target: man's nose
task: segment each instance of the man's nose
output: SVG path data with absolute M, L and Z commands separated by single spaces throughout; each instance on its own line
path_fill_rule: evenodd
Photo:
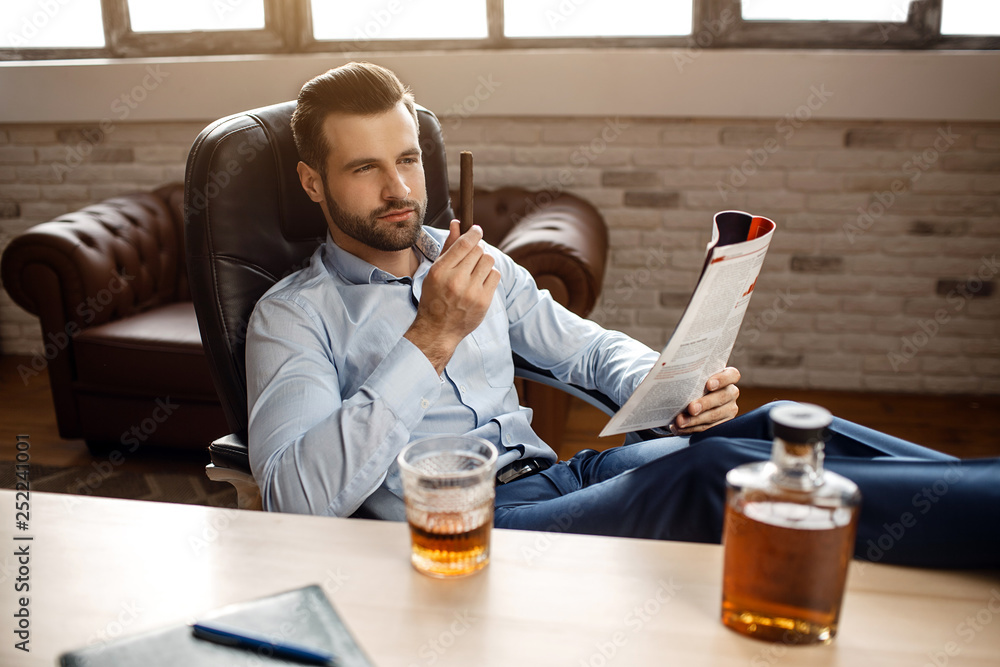
M 386 199 L 404 199 L 410 194 L 411 190 L 407 185 L 403 176 L 398 170 L 392 170 L 388 175 L 386 185 L 385 183 L 383 194 Z

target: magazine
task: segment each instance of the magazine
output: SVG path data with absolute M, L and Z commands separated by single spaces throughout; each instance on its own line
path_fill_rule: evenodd
M 699 279 L 683 315 L 656 363 L 628 400 L 601 431 L 601 437 L 656 427 L 665 427 L 693 401 L 705 394 L 705 386 L 710 376 L 724 369 L 732 350 L 775 228 L 775 223 L 769 219 L 739 211 L 722 211 L 714 216 L 712 235 L 706 249 L 706 257 Z

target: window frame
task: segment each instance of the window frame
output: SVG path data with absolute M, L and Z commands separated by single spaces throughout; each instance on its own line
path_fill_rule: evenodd
M 132 31 L 129 23 L 128 0 L 101 0 L 106 46 L 95 48 L 0 48 L 0 61 L 181 56 L 204 56 L 280 53 L 333 53 L 356 54 L 372 51 L 489 50 L 576 48 L 698 48 L 799 49 L 1000 50 L 1000 36 L 940 35 L 942 0 L 913 0 L 906 23 L 823 21 L 746 21 L 742 19 L 742 0 L 693 0 L 692 33 L 684 36 L 648 37 L 507 37 L 503 35 L 503 0 L 486 0 L 488 36 L 482 39 L 372 40 L 319 40 L 314 37 L 309 0 L 264 0 L 265 28 L 258 30 L 206 31 L 150 33 Z
M 35 60 L 220 55 L 294 52 L 298 34 L 297 25 L 301 23 L 301 10 L 305 5 L 302 0 L 264 0 L 265 28 L 257 30 L 195 31 L 173 32 L 135 32 L 130 27 L 128 0 L 101 0 L 104 29 L 105 46 L 88 48 L 71 47 L 65 48 L 18 48 L 0 49 L 0 60 Z
M 700 0 L 712 19 L 717 20 L 727 8 L 735 14 L 734 27 L 721 36 L 716 46 L 720 48 L 773 48 L 806 49 L 826 48 L 848 50 L 852 49 L 943 50 L 994 50 L 1000 48 L 1000 36 L 941 35 L 940 31 L 942 7 L 942 0 L 912 0 L 906 22 L 832 21 L 774 21 L 744 20 L 741 15 L 742 0 Z

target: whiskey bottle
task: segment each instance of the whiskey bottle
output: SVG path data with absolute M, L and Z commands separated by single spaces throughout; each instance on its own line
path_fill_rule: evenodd
M 824 408 L 808 404 L 786 403 L 773 408 L 769 414 L 773 435 L 771 461 L 743 464 L 727 474 L 727 498 L 723 533 L 724 555 L 722 622 L 731 629 L 751 637 L 789 644 L 829 643 L 836 635 L 848 566 L 853 552 L 861 497 L 857 485 L 842 476 L 823 469 L 824 438 L 833 416 Z

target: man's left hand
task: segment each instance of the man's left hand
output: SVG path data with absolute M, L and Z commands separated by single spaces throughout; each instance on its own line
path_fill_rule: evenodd
M 710 377 L 706 384 L 706 395 L 691 402 L 685 411 L 676 417 L 669 427 L 674 435 L 688 435 L 706 430 L 717 424 L 730 420 L 738 414 L 737 400 L 740 392 L 736 384 L 740 379 L 740 372 L 734 367 L 729 367 Z

